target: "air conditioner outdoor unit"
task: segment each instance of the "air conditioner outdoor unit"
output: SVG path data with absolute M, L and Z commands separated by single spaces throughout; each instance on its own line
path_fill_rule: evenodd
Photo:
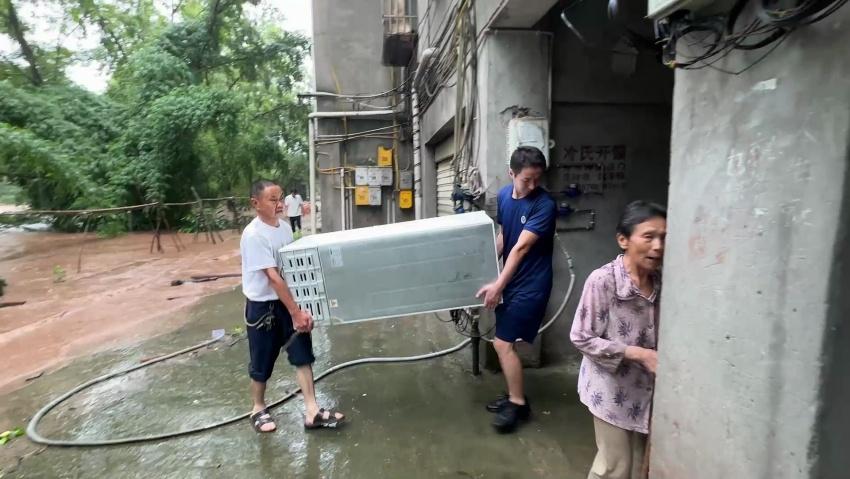
M 307 236 L 281 249 L 282 274 L 299 306 L 312 314 L 316 321 L 354 322 L 480 306 L 484 303 L 475 296 L 480 287 L 496 279 L 499 273 L 495 242 L 495 228 L 492 220 L 483 211 Z

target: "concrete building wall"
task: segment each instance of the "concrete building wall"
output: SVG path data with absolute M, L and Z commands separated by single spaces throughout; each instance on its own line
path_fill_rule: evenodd
M 535 116 L 547 116 L 550 102 L 549 97 L 551 50 L 551 36 L 544 31 L 494 30 L 486 32 L 486 42 L 481 49 L 478 85 L 480 89 L 478 114 L 478 164 L 486 195 L 485 208 L 495 216 L 495 200 L 499 189 L 510 182 L 507 163 L 507 128 L 514 109 L 523 109 Z
M 592 270 L 611 260 L 618 252 L 614 237 L 615 224 L 623 207 L 631 199 L 646 198 L 665 203 L 668 183 L 670 116 L 672 89 L 672 73 L 660 64 L 654 54 L 618 55 L 610 51 L 619 35 L 608 21 L 604 3 L 586 2 L 571 10 L 572 17 L 598 35 L 600 43 L 611 42 L 608 50 L 590 47 L 581 43 L 562 23 L 557 2 L 476 2 L 476 19 L 480 31 L 478 137 L 477 151 L 486 192 L 485 208 L 492 214 L 495 210 L 495 195 L 499 188 L 509 182 L 506 163 L 506 126 L 511 117 L 512 107 L 524 108 L 533 114 L 550 115 L 550 136 L 556 143 L 550 153 L 550 170 L 546 176 L 546 187 L 556 195 L 570 184 L 568 148 L 623 146 L 626 153 L 624 179 L 619 186 L 606 189 L 601 196 L 588 195 L 569 201 L 571 208 L 596 210 L 596 229 L 588 232 L 560 232 L 560 238 L 575 259 L 576 284 L 572 299 L 557 322 L 535 345 L 546 361 L 563 361 L 577 354 L 567 338 L 573 314 L 584 281 Z M 455 89 L 446 87 L 420 120 L 426 208 L 435 201 L 428 177 L 434 170 L 433 149 L 451 130 L 455 107 Z M 419 51 L 433 45 L 434 31 L 441 26 L 452 2 L 445 0 L 428 1 L 420 0 L 418 10 L 426 13 L 421 20 Z M 569 271 L 560 250 L 555 252 L 555 284 L 547 318 L 556 312 L 569 285 Z M 577 216 L 558 222 L 563 228 L 586 223 L 588 217 Z M 433 209 L 425 209 L 426 215 L 436 213 Z
M 343 2 L 331 0 L 313 0 L 313 43 L 312 50 L 314 58 L 315 78 L 315 85 L 318 91 L 337 92 L 337 88 L 345 93 L 368 93 L 385 91 L 392 88 L 391 69 L 381 65 L 381 54 L 383 37 L 382 14 L 383 2 L 374 0 L 350 0 Z M 322 101 L 319 110 L 331 109 L 332 101 Z M 351 109 L 350 105 L 344 108 L 344 104 L 332 106 L 336 109 Z
M 713 479 L 723 477 L 770 479 L 847 478 L 847 431 L 850 426 L 850 376 L 847 371 L 850 348 L 848 282 L 848 226 L 850 222 L 850 157 L 850 9 L 844 8 L 823 22 L 796 30 L 780 47 L 754 67 L 736 77 L 708 69 L 677 72 L 674 102 L 669 222 L 659 346 L 659 368 L 653 418 L 651 478 Z M 737 52 L 715 66 L 733 71 L 745 67 L 765 53 Z
M 584 282 L 592 271 L 610 261 L 620 252 L 615 240 L 616 225 L 624 206 L 634 199 L 646 199 L 666 204 L 668 183 L 670 129 L 673 75 L 650 51 L 629 55 L 612 52 L 620 31 L 608 22 L 604 3 L 586 2 L 570 10 L 570 19 L 604 48 L 594 48 L 582 43 L 559 19 L 562 10 L 555 8 L 540 25 L 553 31 L 552 113 L 550 135 L 556 145 L 550 152 L 550 164 L 546 186 L 559 200 L 578 210 L 591 209 L 595 211 L 596 226 L 592 231 L 563 231 L 563 229 L 586 226 L 590 218 L 587 214 L 574 214 L 558 220 L 560 241 L 574 259 L 576 282 L 570 301 L 559 319 L 542 337 L 544 361 L 560 362 L 579 355 L 570 342 L 569 331 Z M 548 314 L 554 314 L 568 288 L 568 269 L 561 252 L 556 250 L 554 260 L 556 279 Z M 622 179 L 606 180 L 605 188 L 588 195 L 592 183 L 598 185 L 599 170 L 587 166 L 603 164 L 606 173 L 622 173 Z M 577 183 L 586 192 L 575 199 L 560 194 L 572 183 Z
M 435 148 L 452 133 L 457 91 L 452 85 L 443 89 L 419 118 L 418 126 L 420 133 L 420 148 L 419 152 L 422 169 L 421 176 L 422 200 L 420 205 L 423 218 L 437 216 L 436 183 L 436 167 Z M 451 10 L 457 3 L 453 0 L 417 0 L 417 11 L 420 12 L 417 50 L 417 58 L 421 58 L 424 49 L 437 46 L 438 37 L 448 19 Z M 481 6 L 477 6 L 477 11 L 481 10 Z
M 530 30 L 500 30 L 492 27 L 497 24 L 501 27 L 529 29 L 555 2 L 551 0 L 536 0 L 531 2 L 500 0 L 477 0 L 475 4 L 475 18 L 479 41 L 478 81 L 479 87 L 477 120 L 481 129 L 477 130 L 478 155 L 481 166 L 482 179 L 489 195 L 494 195 L 505 181 L 507 169 L 504 165 L 505 127 L 510 116 L 503 115 L 504 108 L 525 105 L 544 114 L 548 109 L 548 86 L 550 55 L 549 39 L 544 33 Z M 435 171 L 434 148 L 451 133 L 456 109 L 456 89 L 452 86 L 443 89 L 420 119 L 422 146 L 424 204 L 423 213 L 425 217 L 436 215 L 436 200 L 432 180 Z M 457 2 L 453 0 L 419 0 L 417 9 L 421 12 L 418 50 L 420 54 L 425 49 L 436 45 L 438 35 Z
M 313 53 L 316 91 L 351 94 L 368 94 L 384 92 L 401 83 L 407 74 L 406 69 L 386 67 L 381 64 L 383 37 L 382 14 L 383 2 L 374 0 L 348 0 L 344 2 L 325 0 L 313 0 Z M 398 143 L 388 138 L 355 140 L 317 147 L 317 165 L 322 169 L 375 165 L 378 146 L 392 147 L 396 144 L 399 168 L 412 171 L 412 152 L 409 135 L 401 134 Z M 413 209 L 400 210 L 397 204 L 398 194 L 388 187 L 384 187 L 381 206 L 353 206 L 348 228 L 387 223 L 394 217 L 396 222 L 412 219 Z M 335 231 L 341 229 L 343 204 L 340 196 L 338 171 L 335 175 L 319 174 L 317 180 L 321 201 L 322 232 Z M 361 119 L 351 118 L 344 121 L 340 119 L 320 119 L 317 134 L 324 135 L 352 133 L 393 125 L 392 120 Z M 393 104 L 393 97 L 388 97 L 364 100 L 358 103 L 327 97 L 319 97 L 316 103 L 317 111 L 336 111 L 367 110 Z M 353 202 L 353 189 L 346 192 Z M 353 185 L 353 175 L 349 175 L 349 186 Z M 398 121 L 404 121 L 405 115 L 399 114 Z

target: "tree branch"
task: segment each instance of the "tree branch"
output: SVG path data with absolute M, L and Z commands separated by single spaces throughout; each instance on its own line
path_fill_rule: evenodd
M 115 33 L 108 25 L 106 21 L 101 14 L 93 9 L 88 12 L 88 13 L 104 34 L 108 36 L 114 46 L 117 50 L 120 56 L 119 63 L 123 63 L 126 59 L 127 55 Z
M 36 61 L 34 51 L 31 46 L 27 41 L 24 34 L 25 30 L 24 26 L 20 23 L 15 7 L 11 0 L 6 2 L 7 6 L 6 18 L 11 36 L 16 40 L 19 45 L 25 59 L 29 65 L 30 75 L 30 81 L 36 86 L 42 85 L 44 81 Z

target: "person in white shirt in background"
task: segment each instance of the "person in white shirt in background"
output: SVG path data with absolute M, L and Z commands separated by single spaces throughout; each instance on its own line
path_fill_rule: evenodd
M 258 215 L 243 230 L 240 245 L 242 264 L 242 290 L 246 297 L 245 318 L 250 357 L 249 370 L 253 407 L 250 417 L 252 425 L 257 432 L 264 433 L 275 431 L 276 425 L 265 403 L 266 383 L 270 377 L 281 349 L 286 347 L 289 363 L 296 368 L 296 378 L 304 399 L 305 413 L 304 428 L 311 429 L 335 426 L 344 420 L 343 415 L 331 409 L 319 408 L 315 396 L 312 364 L 315 360 L 313 353 L 310 332 L 313 328 L 313 316 L 299 308 L 279 271 L 281 266 L 279 249 L 293 241 L 293 232 L 289 225 L 279 220 L 279 215 L 283 212 L 282 189 L 270 180 L 258 180 L 251 187 L 251 203 Z
M 289 219 L 292 230 L 297 231 L 302 229 L 301 222 L 301 216 L 303 201 L 296 188 L 292 188 L 291 194 L 285 197 L 284 204 L 286 208 L 287 216 Z

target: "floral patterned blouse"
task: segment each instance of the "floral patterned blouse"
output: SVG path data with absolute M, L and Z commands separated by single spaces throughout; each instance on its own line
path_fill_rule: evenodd
M 623 429 L 647 434 L 655 377 L 641 365 L 624 359 L 626 346 L 638 346 L 650 349 L 656 349 L 658 313 L 661 286 L 660 275 L 653 276 L 654 288 L 653 293 L 647 297 L 642 294 L 631 279 L 620 255 L 613 261 L 591 273 L 586 282 L 576 313 L 570 335 L 571 341 L 583 354 L 578 383 L 578 389 L 581 402 L 587 406 L 592 414 L 600 419 Z

